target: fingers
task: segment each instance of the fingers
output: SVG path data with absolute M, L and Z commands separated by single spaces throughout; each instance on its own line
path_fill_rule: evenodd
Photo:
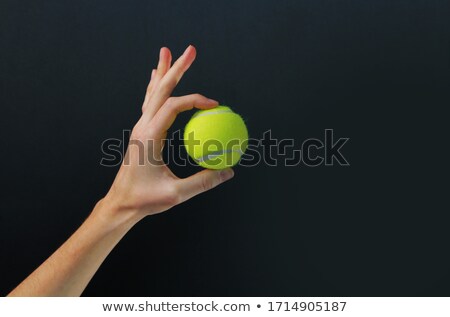
M 170 68 L 172 59 L 172 57 L 171 53 L 169 49 L 165 47 L 162 47 L 160 51 L 160 57 L 157 68 L 155 72 L 154 77 L 152 81 L 152 85 L 151 89 L 149 93 L 151 96 L 151 94 L 157 86 L 160 80 L 167 72 Z
M 150 125 L 154 134 L 154 138 L 163 138 L 166 134 L 167 131 L 173 123 L 177 115 L 181 112 L 195 108 L 202 109 L 210 109 L 216 107 L 218 104 L 218 102 L 199 94 L 193 94 L 180 97 L 173 97 L 169 98 L 166 102 L 160 109 L 153 118 Z
M 143 116 L 143 118 L 146 122 L 150 122 L 153 117 L 168 98 L 186 71 L 191 65 L 195 59 L 196 55 L 196 50 L 191 44 L 172 66 L 160 79 L 157 79 L 157 84 L 152 86 L 151 96 L 148 99 Z M 155 75 L 155 80 L 159 75 L 158 70 Z
M 162 47 L 160 51 L 160 59 L 157 68 L 157 72 L 159 76 L 160 77 L 161 77 L 170 69 L 172 57 L 171 52 L 167 47 Z
M 157 69 L 153 69 L 151 75 L 151 79 L 148 86 L 144 102 L 142 108 L 143 113 L 148 105 L 148 103 L 155 88 L 158 84 L 160 80 L 167 72 L 170 68 L 172 57 L 171 53 L 169 49 L 163 46 L 160 51 L 159 61 L 158 64 Z
M 193 175 L 187 178 L 181 179 L 177 181 L 180 195 L 181 201 L 186 201 L 192 197 L 209 190 L 230 179 L 234 176 L 234 171 L 230 168 L 220 170 L 204 170 Z

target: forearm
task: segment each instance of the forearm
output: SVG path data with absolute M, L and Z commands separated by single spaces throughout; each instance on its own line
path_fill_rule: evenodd
M 126 155 L 112 186 L 105 199 L 101 200 L 88 218 L 76 232 L 48 259 L 15 289 L 8 295 L 13 296 L 79 296 L 83 291 L 101 264 L 114 247 L 128 231 L 143 217 L 165 211 L 203 192 L 207 191 L 232 178 L 234 174 L 231 168 L 220 170 L 204 170 L 185 178 L 178 178 L 165 164 L 162 156 L 164 143 L 168 130 L 174 121 L 178 113 L 195 108 L 206 110 L 217 106 L 218 102 L 198 94 L 176 97 L 169 97 L 172 91 L 195 59 L 196 49 L 190 45 L 172 66 L 171 52 L 166 48 L 161 48 L 159 66 L 152 71 L 152 77 L 148 86 L 142 109 L 142 116 L 133 128 L 129 144 L 136 142 L 144 147 L 131 146 L 127 149 Z
M 114 247 L 139 219 L 131 212 L 120 211 L 110 203 L 102 199 L 96 206 L 91 214 L 75 233 L 37 269 L 8 295 L 11 296 L 79 296 L 83 291 L 103 261 Z

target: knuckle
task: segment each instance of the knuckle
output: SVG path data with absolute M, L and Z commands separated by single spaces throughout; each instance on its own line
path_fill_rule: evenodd
M 158 133 L 158 131 L 154 125 L 150 125 L 147 129 L 146 134 L 146 138 L 150 140 L 152 140 L 157 139 Z
M 201 183 L 201 188 L 203 191 L 207 191 L 213 188 L 214 187 L 214 183 L 212 179 L 208 177 L 203 177 Z
M 177 85 L 178 81 L 176 78 L 172 77 L 171 78 L 167 78 L 161 88 L 163 92 L 163 93 L 170 94 L 174 87 Z
M 151 80 L 147 86 L 146 90 L 147 94 L 150 94 L 154 89 L 158 83 L 158 81 L 156 80 Z
M 172 206 L 179 204 L 181 201 L 181 196 L 179 191 L 177 187 L 172 185 L 173 186 L 169 186 L 168 189 L 167 189 L 163 199 L 166 204 Z
M 168 99 L 167 97 L 165 104 L 170 106 L 171 105 L 172 105 L 174 101 L 174 97 L 169 97 Z
M 174 97 L 169 97 L 164 104 L 164 107 L 168 109 L 169 110 L 173 110 L 176 106 L 176 98 Z
M 166 105 L 167 110 L 172 113 L 178 114 L 179 110 L 180 102 L 176 102 L 177 98 L 178 97 L 170 97 L 171 101 L 168 103 Z
M 142 130 L 137 124 L 132 130 L 130 135 L 130 139 L 141 139 L 143 135 Z

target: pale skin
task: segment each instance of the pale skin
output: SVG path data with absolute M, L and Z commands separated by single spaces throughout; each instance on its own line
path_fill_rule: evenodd
M 8 296 L 80 296 L 99 267 L 111 251 L 130 229 L 144 217 L 162 212 L 195 196 L 211 189 L 233 177 L 234 173 L 231 168 L 220 170 L 204 170 L 187 178 L 181 179 L 174 175 L 163 162 L 161 153 L 167 131 L 174 121 L 178 113 L 195 108 L 208 109 L 216 107 L 218 103 L 199 94 L 195 94 L 178 97 L 170 97 L 173 90 L 196 57 L 196 49 L 190 45 L 172 66 L 172 54 L 168 48 L 161 48 L 158 66 L 152 71 L 151 78 L 142 107 L 142 115 L 132 130 L 130 144 L 139 142 L 143 144 L 144 150 L 142 154 L 142 147 L 130 145 L 127 150 L 126 157 L 110 189 L 106 196 L 98 202 L 89 216 L 76 232 L 39 267 L 11 292 Z

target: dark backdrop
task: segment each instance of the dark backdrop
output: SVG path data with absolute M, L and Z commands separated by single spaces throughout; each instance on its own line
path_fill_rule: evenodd
M 198 49 L 197 60 L 175 91 L 176 95 L 198 92 L 230 105 L 246 119 L 252 137 L 258 137 L 269 128 L 276 138 L 295 138 L 297 149 L 306 138 L 323 138 L 325 128 L 334 129 L 335 137 L 351 138 L 342 149 L 351 166 L 288 167 L 259 164 L 252 168 L 236 167 L 236 178 L 220 187 L 157 216 L 149 217 L 137 225 L 114 250 L 89 285 L 84 295 L 194 296 L 198 295 L 333 296 L 450 295 L 450 277 L 448 180 L 448 130 L 450 38 L 449 0 L 302 1 L 221 1 L 0 1 L 0 6 L 0 103 L 1 109 L 0 294 L 6 294 L 54 251 L 77 228 L 108 189 L 118 168 L 101 167 L 100 143 L 107 138 L 120 137 L 123 129 L 130 129 L 140 116 L 140 108 L 151 69 L 156 65 L 160 46 L 169 46 L 177 56 L 192 42 Z M 182 128 L 191 114 L 181 114 L 173 129 Z M 173 168 L 178 175 L 187 176 L 197 168 Z

